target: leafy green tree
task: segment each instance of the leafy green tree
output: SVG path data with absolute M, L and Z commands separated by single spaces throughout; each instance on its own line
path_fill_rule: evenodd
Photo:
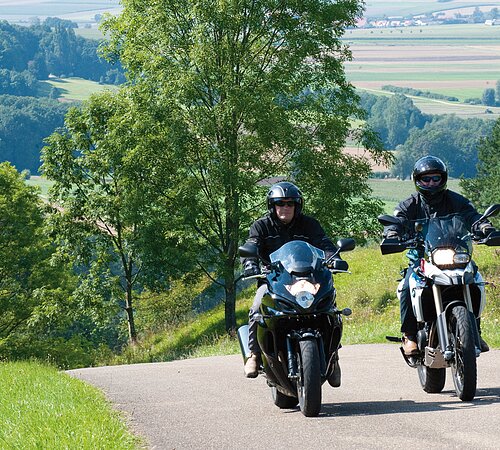
M 487 106 L 495 106 L 496 102 L 495 97 L 495 90 L 492 88 L 488 88 L 483 91 L 482 99 L 482 103 Z
M 404 144 L 407 139 L 410 132 L 413 128 L 421 129 L 430 120 L 429 116 L 422 114 L 420 110 L 414 105 L 412 100 L 404 95 L 398 94 L 388 97 L 377 97 L 375 102 L 371 106 L 369 113 L 368 123 L 374 131 L 378 133 L 384 144 L 387 149 L 394 149 L 399 145 Z
M 481 138 L 487 136 L 491 131 L 493 125 L 491 121 L 486 121 L 479 119 L 463 119 L 452 115 L 436 116 L 433 121 L 426 124 L 423 129 L 413 129 L 405 143 L 397 148 L 397 158 L 392 168 L 393 174 L 405 178 L 410 176 L 415 161 L 421 157 L 430 154 L 441 158 L 447 165 L 450 176 L 458 178 L 462 176 L 469 177 L 474 177 L 476 173 L 477 153 L 478 146 Z
M 38 172 L 40 164 L 40 152 L 43 145 L 43 139 L 49 135 L 57 128 L 64 124 L 64 116 L 68 109 L 67 105 L 48 99 L 38 99 L 30 97 L 22 97 L 3 95 L 0 99 L 0 161 L 9 161 L 19 170 L 27 169 L 34 174 Z
M 179 228 L 179 224 L 172 224 L 175 220 L 168 198 L 164 197 L 164 186 L 169 184 L 169 168 L 175 165 L 175 161 L 163 161 L 163 155 L 158 148 L 163 132 L 148 115 L 132 104 L 124 91 L 122 95 L 115 96 L 109 92 L 92 98 L 81 110 L 72 108 L 66 117 L 65 128 L 50 136 L 42 153 L 44 175 L 55 182 L 49 194 L 54 207 L 51 217 L 59 255 L 64 260 L 72 262 L 77 270 L 80 284 L 74 295 L 82 302 L 99 303 L 113 315 L 117 304 L 124 310 L 128 327 L 129 340 L 133 345 L 138 340 L 134 317 L 134 303 L 137 292 L 145 287 L 166 286 L 169 274 L 187 270 L 182 260 L 190 260 L 190 253 L 170 230 Z
M 482 140 L 479 145 L 478 152 L 477 177 L 473 178 L 461 180 L 461 185 L 467 197 L 480 209 L 484 209 L 490 205 L 499 202 L 500 196 L 500 120 L 497 120 L 490 136 Z
M 185 238 L 206 246 L 198 261 L 200 267 L 225 289 L 226 329 L 233 330 L 236 324 L 235 316 L 237 249 L 252 220 L 263 211 L 264 187 L 257 183 L 272 177 L 292 177 L 306 192 L 309 211 L 318 215 L 331 233 L 361 232 L 364 225 L 367 229 L 372 225 L 363 221 L 345 221 L 346 216 L 359 217 L 359 203 L 376 208 L 366 183 L 370 168 L 367 158 L 345 155 L 342 150 L 348 136 L 370 148 L 374 157 L 380 160 L 388 158 L 376 145 L 375 137 L 364 130 L 350 130 L 352 119 L 363 115 L 356 105 L 354 90 L 344 77 L 343 62 L 351 56 L 341 37 L 346 27 L 354 25 L 362 10 L 362 3 L 355 1 L 254 1 L 214 2 L 210 0 L 140 1 L 124 0 L 122 15 L 104 20 L 103 31 L 110 40 L 107 51 L 110 58 L 119 59 L 130 73 L 137 92 L 168 112 L 169 121 L 162 124 L 167 138 L 158 154 L 170 152 L 168 158 L 177 162 L 171 169 L 177 178 L 176 186 L 168 192 L 175 205 L 173 209 L 188 233 Z
M 54 248 L 44 228 L 44 207 L 39 198 L 38 190 L 25 184 L 23 174 L 19 174 L 9 163 L 0 163 L 0 358 L 23 358 L 35 356 L 46 359 L 57 351 L 53 342 L 63 343 L 72 336 L 67 332 L 75 318 L 70 312 L 72 283 L 70 274 L 63 265 L 53 265 L 51 260 Z

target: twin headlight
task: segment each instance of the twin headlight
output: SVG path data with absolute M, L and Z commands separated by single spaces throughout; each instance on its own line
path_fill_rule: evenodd
M 467 253 L 459 253 L 452 249 L 438 249 L 431 253 L 432 262 L 437 266 L 441 268 L 445 267 L 462 266 L 467 265 L 470 261 L 470 255 Z

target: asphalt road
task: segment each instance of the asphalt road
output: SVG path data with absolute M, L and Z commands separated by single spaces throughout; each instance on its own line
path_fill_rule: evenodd
M 462 402 L 455 396 L 450 369 L 443 393 L 427 394 L 420 388 L 417 372 L 406 365 L 395 344 L 345 346 L 341 349 L 342 387 L 333 389 L 326 382 L 323 386 L 323 408 L 318 418 L 307 418 L 298 410 L 281 410 L 273 404 L 270 391 L 262 375 L 255 379 L 244 379 L 242 358 L 238 355 L 194 359 L 171 362 L 93 368 L 73 370 L 68 373 L 101 388 L 118 409 L 124 412 L 132 430 L 145 437 L 150 449 L 285 449 L 289 450 L 326 449 L 404 449 L 409 448 L 442 449 L 500 449 L 500 350 L 493 350 L 480 356 L 478 360 L 478 390 L 473 402 Z

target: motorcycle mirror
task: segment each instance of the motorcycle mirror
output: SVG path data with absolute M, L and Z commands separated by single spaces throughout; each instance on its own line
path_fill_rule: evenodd
M 240 246 L 238 250 L 240 256 L 245 258 L 254 257 L 258 257 L 258 248 L 256 244 L 252 242 L 246 242 L 244 245 Z
M 497 215 L 500 210 L 500 204 L 495 204 L 490 206 L 486 209 L 486 210 L 483 215 L 483 218 L 486 218 Z
M 500 204 L 492 204 L 494 205 L 490 205 L 479 219 L 473 223 L 471 228 L 475 229 L 474 228 L 477 224 L 490 217 L 497 215 L 500 210 Z
M 401 223 L 400 219 L 396 217 L 389 215 L 384 214 L 386 215 L 382 215 L 378 216 L 378 220 L 381 224 L 385 226 L 394 225 L 400 225 Z
M 356 245 L 354 239 L 350 238 L 343 238 L 337 241 L 337 247 L 339 248 L 339 252 L 341 252 L 350 251 L 354 249 Z

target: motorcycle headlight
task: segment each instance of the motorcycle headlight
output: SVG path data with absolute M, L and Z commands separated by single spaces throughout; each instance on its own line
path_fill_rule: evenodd
M 314 296 L 318 291 L 320 287 L 319 283 L 314 284 L 307 280 L 297 280 L 294 284 L 290 285 L 285 285 L 286 289 L 295 297 L 296 301 L 303 309 L 307 309 L 311 306 L 314 301 Z
M 435 265 L 439 267 L 443 267 L 462 266 L 467 264 L 470 260 L 470 255 L 466 253 L 458 253 L 451 249 L 437 249 L 432 254 L 432 261 Z
M 304 309 L 308 309 L 312 304 L 314 301 L 314 295 L 309 292 L 304 291 L 300 292 L 296 295 L 296 300 L 299 305 Z

